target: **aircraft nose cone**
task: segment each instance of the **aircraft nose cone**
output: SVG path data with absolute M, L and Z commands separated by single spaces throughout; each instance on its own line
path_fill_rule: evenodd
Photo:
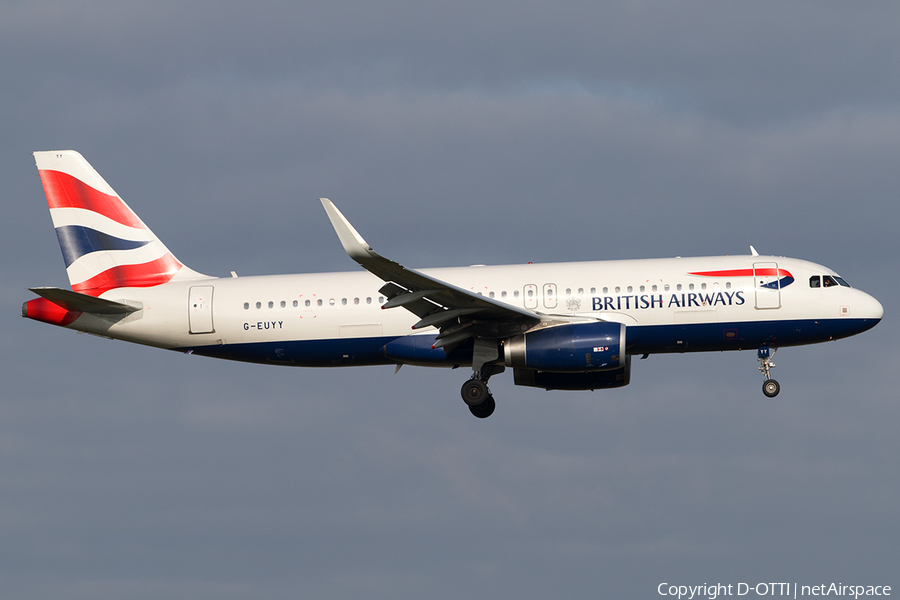
M 863 292 L 860 300 L 859 305 L 853 308 L 853 312 L 859 318 L 872 321 L 870 327 L 874 326 L 883 318 L 884 310 L 882 304 L 875 298 Z
M 876 299 L 874 297 L 868 296 L 871 302 L 871 306 L 869 309 L 871 316 L 870 318 L 877 319 L 879 322 L 883 317 L 884 312 L 882 304 Z

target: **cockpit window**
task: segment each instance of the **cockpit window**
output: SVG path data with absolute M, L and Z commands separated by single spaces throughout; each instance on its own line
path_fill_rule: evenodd
M 834 278 L 838 283 L 840 286 L 847 287 L 851 287 L 843 278 L 835 276 Z
M 816 276 L 811 276 L 809 280 L 809 286 L 812 288 L 817 288 L 821 287 L 821 279 L 819 275 L 814 275 Z
M 839 285 L 834 279 L 832 276 L 828 275 L 824 275 L 823 278 L 823 287 L 831 287 Z

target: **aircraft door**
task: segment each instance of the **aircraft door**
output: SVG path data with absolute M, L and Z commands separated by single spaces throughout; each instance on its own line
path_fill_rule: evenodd
M 524 286 L 523 292 L 524 302 L 524 307 L 527 309 L 533 309 L 537 308 L 538 304 L 537 291 L 537 286 L 533 284 L 529 284 Z
M 556 308 L 557 304 L 557 284 L 547 283 L 543 285 L 543 299 L 544 307 L 549 309 Z
M 781 304 L 780 297 L 780 279 L 778 275 L 778 270 L 777 263 L 771 262 L 762 263 L 753 263 L 754 281 L 756 305 L 756 309 L 775 309 L 780 308 Z
M 213 296 L 213 286 L 194 286 L 190 288 L 189 297 L 189 331 L 192 334 L 209 333 L 214 333 L 213 322 L 212 304 Z

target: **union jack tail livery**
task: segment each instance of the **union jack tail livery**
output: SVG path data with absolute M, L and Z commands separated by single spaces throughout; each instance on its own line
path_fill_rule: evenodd
M 186 268 L 166 247 L 77 151 L 36 151 L 34 155 L 64 259 L 70 284 L 74 291 L 96 297 L 111 289 L 127 287 L 151 287 L 177 279 L 193 279 L 206 277 Z

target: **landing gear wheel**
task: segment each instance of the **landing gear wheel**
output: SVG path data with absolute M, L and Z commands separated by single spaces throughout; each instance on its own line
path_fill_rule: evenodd
M 775 379 L 770 379 L 765 381 L 762 387 L 764 395 L 770 398 L 777 396 L 780 391 L 780 385 Z
M 464 383 L 461 389 L 461 395 L 463 400 L 470 408 L 479 406 L 487 400 L 490 396 L 486 384 L 482 381 L 478 379 L 470 379 Z
M 476 417 L 482 419 L 486 418 L 492 415 L 495 409 L 495 402 L 492 395 L 488 395 L 487 399 L 477 406 L 469 406 L 470 412 Z

